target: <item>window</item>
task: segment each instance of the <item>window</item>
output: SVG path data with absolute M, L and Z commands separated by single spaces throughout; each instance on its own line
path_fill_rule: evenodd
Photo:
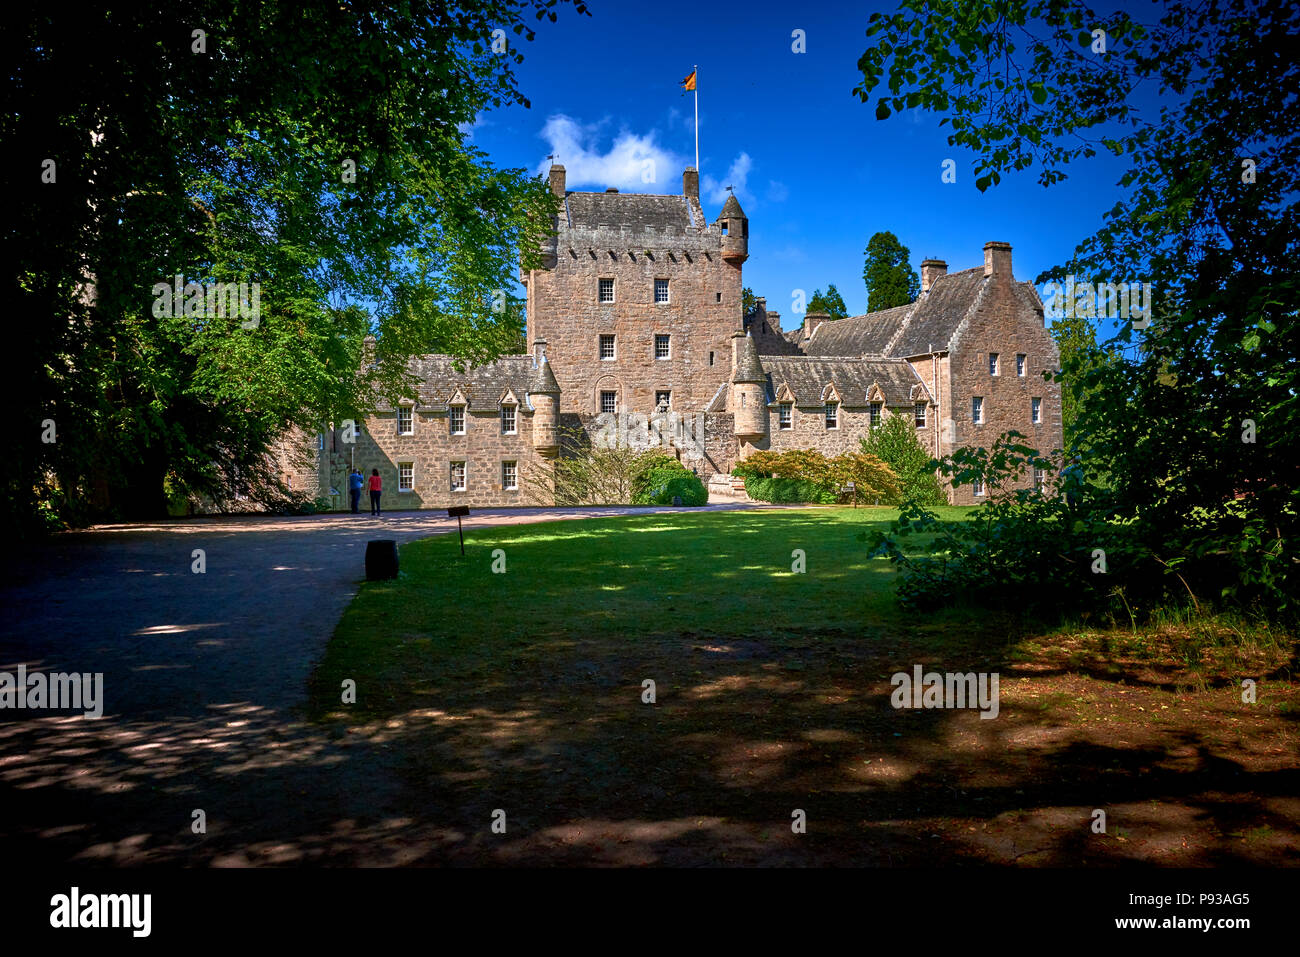
M 410 462 L 398 462 L 398 492 L 409 492 L 413 491 L 413 479 L 414 465 Z
M 669 279 L 654 279 L 654 302 L 657 304 L 665 304 L 669 302 Z
M 981 497 L 985 495 L 985 489 L 982 479 L 975 479 L 973 482 L 973 494 L 977 497 Z
M 656 359 L 670 359 L 670 336 L 665 334 L 656 334 L 655 339 L 654 353 Z
M 880 425 L 881 419 L 882 403 L 878 402 L 871 402 L 869 405 L 869 421 L 870 427 L 874 428 Z
M 506 404 L 501 407 L 501 414 L 502 430 L 503 434 L 516 434 L 517 430 L 516 426 L 517 424 L 516 418 L 517 406 L 513 404 Z
M 982 397 L 972 397 L 972 423 L 980 424 L 984 422 L 983 412 L 983 402 Z
M 709 355 L 709 365 L 712 366 L 714 365 L 714 352 L 710 350 Z
M 599 302 L 603 304 L 614 302 L 614 278 L 601 278 L 599 281 Z
M 914 405 L 915 426 L 919 428 L 926 426 L 926 406 L 924 402 L 919 402 Z
M 655 409 L 658 410 L 662 409 L 666 410 L 670 408 L 671 404 L 671 392 L 667 390 L 655 392 Z
M 779 429 L 784 430 L 792 429 L 792 403 L 788 403 L 779 404 Z
M 1042 490 L 1044 486 L 1044 471 L 1040 468 L 1035 468 L 1033 471 L 1034 488 L 1038 490 Z
M 611 334 L 602 334 L 599 338 L 599 356 L 601 360 L 612 360 L 616 358 L 615 349 L 615 336 Z
M 322 452 L 325 448 L 325 438 L 324 433 L 318 433 L 318 450 Z
M 989 371 L 990 375 L 995 376 L 999 375 L 999 355 L 996 353 L 989 353 Z
M 413 417 L 412 408 L 408 406 L 399 406 L 397 413 L 397 421 L 398 433 L 402 435 L 408 435 L 413 434 Z
M 837 429 L 837 421 L 838 403 L 834 402 L 827 402 L 825 405 L 825 427 L 828 429 Z
M 1041 424 L 1041 398 L 1036 397 L 1031 399 L 1031 421 L 1035 424 Z
M 450 407 L 449 426 L 449 430 L 451 434 L 456 435 L 465 434 L 465 407 L 459 405 Z
M 1017 354 L 1016 359 L 1016 375 L 1024 378 L 1026 370 L 1026 355 L 1022 354 Z
M 616 412 L 616 392 L 612 391 L 601 391 L 600 398 L 601 412 L 612 414 Z
M 513 461 L 507 461 L 502 463 L 502 486 L 504 490 L 516 490 L 518 487 L 518 479 L 517 462 Z
M 722 303 L 722 292 L 715 292 L 715 303 Z
M 466 490 L 466 463 L 463 461 L 453 461 L 450 465 L 450 487 L 453 492 Z

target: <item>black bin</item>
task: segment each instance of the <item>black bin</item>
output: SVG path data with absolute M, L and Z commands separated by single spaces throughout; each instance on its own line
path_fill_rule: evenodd
M 393 579 L 397 577 L 399 568 L 397 544 L 395 540 L 372 540 L 367 543 L 365 558 L 366 580 L 376 580 Z

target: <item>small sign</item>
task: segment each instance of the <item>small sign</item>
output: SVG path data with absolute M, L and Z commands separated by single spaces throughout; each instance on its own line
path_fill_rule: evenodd
M 456 517 L 458 521 L 458 531 L 460 539 L 461 555 L 465 555 L 463 534 L 462 517 L 469 515 L 470 511 L 469 506 L 454 506 L 447 509 L 449 517 Z

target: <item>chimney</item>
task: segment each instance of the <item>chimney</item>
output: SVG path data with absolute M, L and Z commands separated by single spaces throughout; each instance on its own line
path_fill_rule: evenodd
M 683 192 L 685 196 L 698 200 L 699 196 L 699 176 L 698 172 L 695 168 L 687 167 L 683 174 Z
M 829 320 L 829 314 L 822 312 L 806 312 L 804 322 L 804 340 L 806 341 L 810 339 L 819 325 Z
M 1011 245 L 1005 242 L 991 241 L 984 244 L 984 277 L 997 276 L 1005 276 L 1009 281 L 1012 276 Z
M 550 168 L 549 177 L 550 186 L 553 193 L 557 198 L 563 201 L 566 193 L 566 171 L 564 166 L 556 164 Z
M 534 349 L 533 363 L 535 367 L 540 362 L 541 358 L 545 356 L 546 352 L 547 340 L 539 338 L 534 340 Z
M 927 293 L 937 278 L 946 275 L 947 265 L 944 260 L 928 259 L 921 262 L 921 295 Z

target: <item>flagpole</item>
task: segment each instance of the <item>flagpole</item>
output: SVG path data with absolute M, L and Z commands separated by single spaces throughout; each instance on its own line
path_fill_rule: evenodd
M 699 151 L 698 147 L 699 143 L 698 132 L 698 65 L 695 65 L 693 71 L 695 79 L 693 93 L 694 91 L 695 123 L 695 168 L 698 175 L 699 169 Z

